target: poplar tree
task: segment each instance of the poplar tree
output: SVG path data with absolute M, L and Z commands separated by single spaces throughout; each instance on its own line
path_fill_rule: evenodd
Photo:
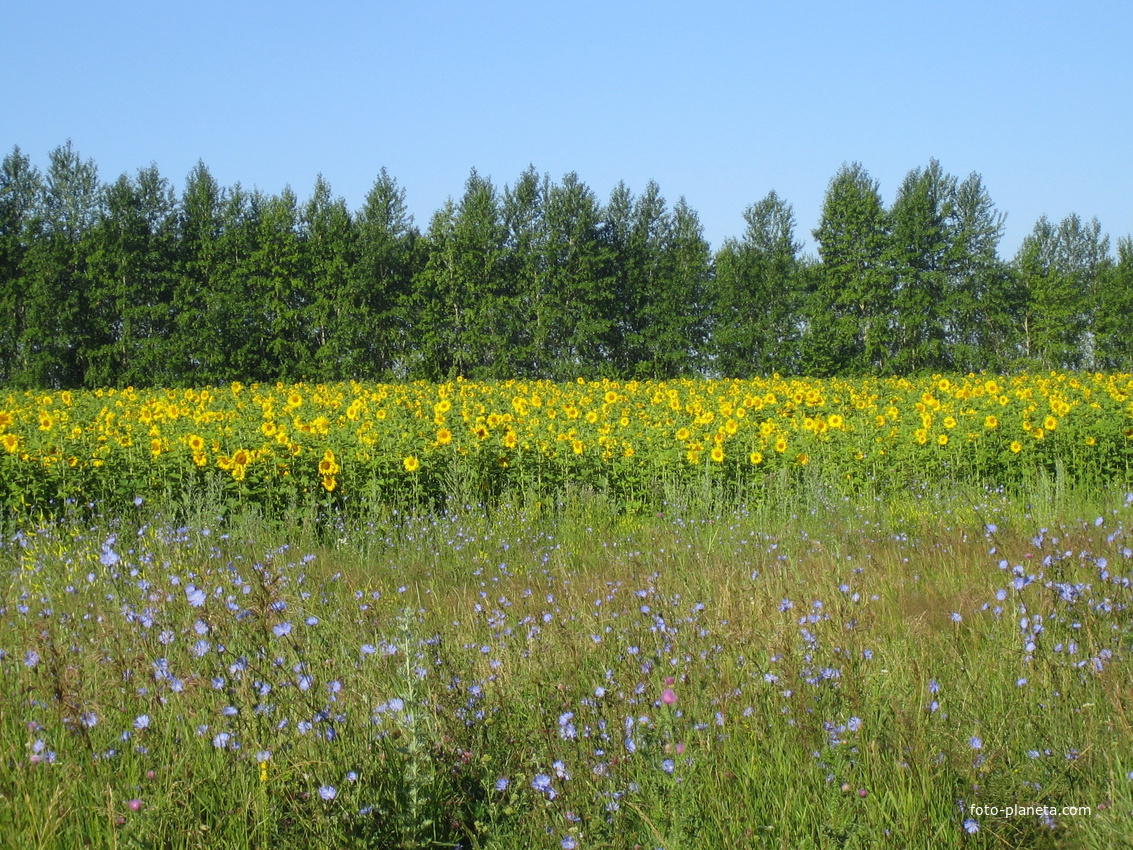
M 949 367 L 945 341 L 949 249 L 951 234 L 948 225 L 954 201 L 956 179 L 944 173 L 934 158 L 925 169 L 915 169 L 908 173 L 899 189 L 889 216 L 889 243 L 887 257 L 893 273 L 893 307 L 896 319 L 888 368 L 896 372 L 941 371 Z
M 956 189 L 948 221 L 950 240 L 946 259 L 947 289 L 943 304 L 946 343 L 951 365 L 961 371 L 985 369 L 1002 370 L 1014 362 L 1020 354 L 1016 321 L 1023 306 L 1017 277 L 999 256 L 998 249 L 1003 232 L 1005 216 L 997 211 L 979 175 L 972 173 Z
M 742 239 L 727 239 L 716 255 L 710 295 L 712 371 L 718 375 L 745 378 L 777 371 L 792 372 L 797 366 L 801 306 L 798 274 L 800 243 L 795 240 L 795 220 L 792 207 L 771 190 L 767 196 L 744 211 L 746 229 Z
M 887 260 L 890 222 L 882 202 L 877 183 L 860 164 L 854 163 L 842 168 L 831 181 L 825 197 L 819 226 L 814 232 L 823 266 L 823 273 L 810 303 L 807 317 L 808 333 L 804 366 L 813 374 L 876 373 L 889 369 L 888 355 L 893 323 L 893 276 Z
M 358 238 L 355 223 L 343 199 L 332 195 L 330 184 L 319 174 L 311 196 L 302 210 L 301 224 L 303 259 L 301 265 L 305 291 L 309 298 L 305 323 L 310 359 L 306 370 L 310 378 L 324 381 L 361 379 L 374 375 L 373 364 L 359 357 L 361 329 L 352 327 L 350 302 L 350 283 L 353 270 L 358 261 Z
M 344 296 L 337 307 L 331 337 L 331 349 L 340 353 L 343 367 L 351 377 L 404 377 L 418 369 L 422 358 L 421 343 L 425 338 L 435 342 L 434 328 L 429 327 L 427 295 L 418 309 L 413 306 L 416 297 L 414 276 L 420 265 L 419 234 L 408 211 L 405 191 L 383 167 L 355 219 L 357 234 L 356 260 L 345 279 Z
M 1133 239 L 1125 237 L 1117 241 L 1117 263 L 1107 263 L 1099 275 L 1096 288 L 1094 328 L 1094 359 L 1096 368 L 1129 370 L 1133 369 Z
M 1085 224 L 1077 214 L 1070 214 L 1057 227 L 1043 216 L 1024 240 L 1016 257 L 1016 265 L 1026 299 L 1022 317 L 1023 350 L 1028 361 L 1042 368 L 1075 369 L 1089 367 L 1092 362 L 1092 340 L 1088 337 L 1092 308 L 1091 298 L 1098 273 L 1109 250 L 1108 238 L 1102 234 L 1097 219 Z
M 23 277 L 25 285 L 23 326 L 17 352 L 17 381 L 27 386 L 56 388 L 81 386 L 92 344 L 88 305 L 89 285 L 87 268 L 91 231 L 100 211 L 102 189 L 93 159 L 82 159 L 69 142 L 52 151 L 37 210 L 30 232 L 31 240 L 23 259 Z
M 547 342 L 546 365 L 539 376 L 562 380 L 582 376 L 612 373 L 611 361 L 614 353 L 614 295 L 610 273 L 610 247 L 603 237 L 601 208 L 594 193 L 572 172 L 548 190 L 545 205 L 546 296 L 536 320 L 542 327 L 541 336 Z
M 26 257 L 32 240 L 37 201 L 43 189 L 41 176 L 28 158 L 16 146 L 0 165 L 0 385 L 7 384 L 18 374 L 20 345 L 26 321 Z
M 88 261 L 90 282 L 89 319 L 94 326 L 97 345 L 89 352 L 89 364 L 84 377 L 87 386 L 167 384 L 177 379 L 171 368 L 169 349 L 172 333 L 172 310 L 176 240 L 176 197 L 169 183 L 153 165 L 140 170 L 134 178 L 124 174 L 106 188 L 103 214 L 93 229 L 91 254 Z
M 508 289 L 515 293 L 516 312 L 510 317 L 514 323 L 514 346 L 507 359 L 512 363 L 514 377 L 536 377 L 547 373 L 550 368 L 549 359 L 551 324 L 548 310 L 552 307 L 548 290 L 548 268 L 545 205 L 549 187 L 549 178 L 538 175 L 533 166 L 529 166 L 512 186 L 504 186 L 501 211 L 506 237 L 503 274 L 508 278 Z

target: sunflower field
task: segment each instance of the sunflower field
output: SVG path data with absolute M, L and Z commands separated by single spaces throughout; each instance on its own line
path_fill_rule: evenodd
M 456 490 L 477 499 L 504 492 L 552 493 L 570 483 L 647 501 L 662 482 L 712 481 L 729 487 L 759 487 L 768 475 L 817 476 L 851 487 L 943 480 L 1007 483 L 1039 470 L 1068 475 L 1076 482 L 1126 477 L 1133 459 L 1133 374 L 1050 373 L 1007 376 L 984 375 L 839 379 L 796 379 L 551 382 L 528 381 L 373 384 L 252 384 L 180 390 L 113 390 L 10 393 L 0 398 L 0 496 L 10 511 L 53 510 L 67 503 L 125 504 L 138 499 L 169 499 L 209 486 L 230 498 L 276 510 L 303 504 L 343 507 L 369 502 L 442 501 Z

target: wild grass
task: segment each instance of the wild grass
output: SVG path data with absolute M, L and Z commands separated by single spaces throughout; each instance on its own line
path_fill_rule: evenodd
M 881 498 L 788 484 L 739 502 L 673 490 L 661 510 L 630 512 L 597 494 L 571 493 L 548 505 L 532 498 L 423 516 L 404 512 L 280 524 L 250 512 L 218 520 L 206 503 L 174 516 L 169 506 L 139 506 L 133 515 L 67 517 L 8 529 L 1 552 L 0 833 L 12 847 L 229 848 L 329 847 L 603 848 L 1114 847 L 1133 841 L 1132 495 L 1102 488 L 1087 493 L 1038 480 L 1016 493 L 966 489 L 904 491 Z M 1007 806 L 1049 807 L 1053 815 L 1006 814 Z

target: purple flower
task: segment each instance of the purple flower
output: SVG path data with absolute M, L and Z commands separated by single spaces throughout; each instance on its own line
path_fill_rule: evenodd
M 321 799 L 328 802 L 334 800 L 337 795 L 337 789 L 333 786 L 325 785 L 319 787 L 319 795 Z
M 666 759 L 662 761 L 661 767 L 663 771 L 669 774 L 673 773 L 675 769 L 675 762 L 671 759 Z
M 277 637 L 284 637 L 290 634 L 292 627 L 289 622 L 283 622 L 273 626 L 273 634 Z
M 976 820 L 969 818 L 964 821 L 963 826 L 966 832 L 970 834 L 976 834 L 979 830 L 979 825 Z
M 983 744 L 982 739 L 977 736 L 972 736 L 969 740 L 969 746 L 973 749 L 977 750 L 982 748 Z
M 537 774 L 532 781 L 532 788 L 537 791 L 548 794 L 549 798 L 552 799 L 557 795 L 551 785 L 551 778 L 546 774 Z
M 510 781 L 508 777 L 501 777 L 496 780 L 495 787 L 496 791 L 501 792 L 505 791 L 509 787 Z
M 858 716 L 851 717 L 847 723 L 847 729 L 852 732 L 858 732 L 864 722 Z
M 186 590 L 187 599 L 191 607 L 200 607 L 205 604 L 207 597 L 205 591 L 194 586 L 190 585 Z

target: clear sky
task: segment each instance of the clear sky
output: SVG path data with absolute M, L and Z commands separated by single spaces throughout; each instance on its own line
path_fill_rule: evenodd
M 501 188 L 530 164 L 555 179 L 572 170 L 604 201 L 620 179 L 636 193 L 654 179 L 671 205 L 684 194 L 714 247 L 743 231 L 742 210 L 774 189 L 792 205 L 809 250 L 828 182 L 843 163 L 858 160 L 877 179 L 888 204 L 905 173 L 934 157 L 953 175 L 979 173 L 1007 224 L 1000 252 L 1010 258 L 1040 215 L 1097 217 L 1112 241 L 1133 231 L 1133 2 L 842 0 L 707 0 L 688 2 L 462 0 L 207 2 L 25 0 L 5 4 L 0 62 L 0 154 L 18 146 L 44 169 L 49 151 L 69 138 L 108 181 L 154 162 L 179 190 L 195 162 L 202 159 L 220 183 L 277 192 L 288 184 L 304 200 L 319 173 L 357 210 L 382 166 L 399 181 L 421 229 L 449 196 L 459 197 L 472 166 Z

